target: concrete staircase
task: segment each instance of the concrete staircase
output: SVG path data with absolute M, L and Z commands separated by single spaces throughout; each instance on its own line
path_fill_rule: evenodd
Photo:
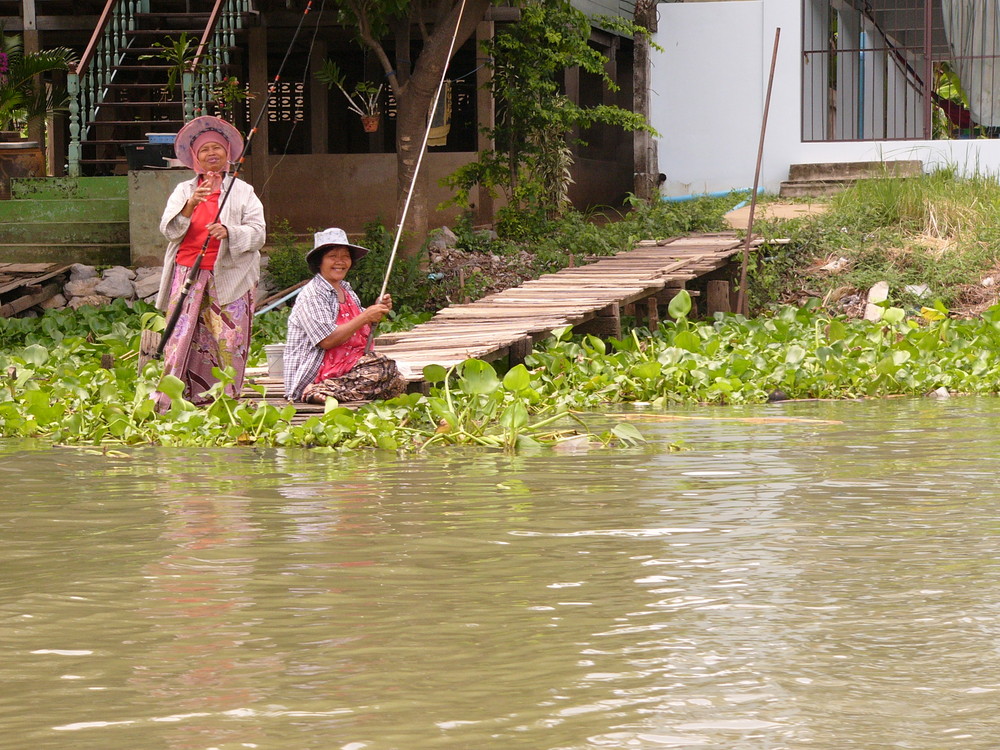
M 14 179 L 11 184 L 11 200 L 0 201 L 0 262 L 33 263 L 84 263 L 94 265 L 128 265 L 130 258 L 128 177 L 40 178 Z
M 923 164 L 918 160 L 892 160 L 887 161 L 803 164 L 792 164 L 789 169 L 789 180 L 781 183 L 779 195 L 787 198 L 828 196 L 843 191 L 861 179 L 918 177 L 923 174 Z

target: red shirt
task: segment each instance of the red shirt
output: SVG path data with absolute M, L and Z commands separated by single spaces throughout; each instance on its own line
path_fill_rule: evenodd
M 189 228 L 178 249 L 175 262 L 180 266 L 192 267 L 208 235 L 207 225 L 214 223 L 217 215 L 221 189 L 216 189 L 205 201 L 196 206 L 192 214 Z M 220 241 L 213 238 L 209 241 L 200 269 L 210 270 L 214 268 L 214 264 L 220 247 Z

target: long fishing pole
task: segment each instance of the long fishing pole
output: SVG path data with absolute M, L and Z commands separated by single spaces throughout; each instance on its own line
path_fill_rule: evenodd
M 380 301 L 385 295 L 407 216 L 426 149 L 430 131 L 433 125 L 433 116 L 439 103 L 440 97 L 446 80 L 448 65 L 451 60 L 465 9 L 466 0 L 461 0 L 460 6 L 445 62 L 435 95 L 428 109 L 427 123 L 403 208 L 401 213 L 380 292 L 376 302 Z M 377 322 L 371 326 L 365 348 L 365 354 L 371 353 Z
M 216 215 L 213 223 L 219 223 L 220 217 L 237 178 L 243 166 L 253 138 L 263 117 L 268 109 L 269 102 L 281 79 L 281 75 L 289 58 L 305 19 L 311 10 L 314 0 L 308 0 L 276 75 L 267 90 L 261 107 L 248 134 L 240 157 L 234 165 L 234 169 L 230 175 L 230 181 L 220 199 Z M 184 305 L 200 269 L 212 236 L 207 234 L 202 246 L 196 257 L 180 291 L 176 304 L 162 333 L 154 358 L 161 359 L 165 346 L 175 329 Z

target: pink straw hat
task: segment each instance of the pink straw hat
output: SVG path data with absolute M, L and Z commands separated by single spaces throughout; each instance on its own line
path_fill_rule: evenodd
M 196 156 L 200 147 L 206 142 L 215 142 L 224 146 L 228 153 L 227 159 L 229 163 L 235 162 L 242 154 L 244 147 L 243 138 L 234 126 L 218 117 L 206 115 L 196 118 L 185 124 L 178 133 L 174 143 L 176 158 L 183 164 L 196 172 L 200 171 Z

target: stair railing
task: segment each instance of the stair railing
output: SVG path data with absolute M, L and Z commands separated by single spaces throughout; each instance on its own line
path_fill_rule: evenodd
M 149 0 L 107 0 L 101 15 L 85 51 L 75 69 L 69 72 L 67 82 L 69 97 L 69 121 L 70 141 L 68 151 L 68 172 L 70 176 L 79 176 L 82 153 L 82 142 L 101 105 L 114 78 L 114 69 L 122 60 L 129 43 L 127 32 L 136 29 L 136 14 L 148 12 Z
M 184 119 L 188 120 L 201 114 L 205 114 L 209 104 L 213 100 L 216 87 L 222 82 L 231 62 L 231 51 L 236 45 L 237 32 L 243 28 L 245 16 L 253 12 L 251 0 L 215 0 L 214 5 L 189 70 L 183 77 Z

